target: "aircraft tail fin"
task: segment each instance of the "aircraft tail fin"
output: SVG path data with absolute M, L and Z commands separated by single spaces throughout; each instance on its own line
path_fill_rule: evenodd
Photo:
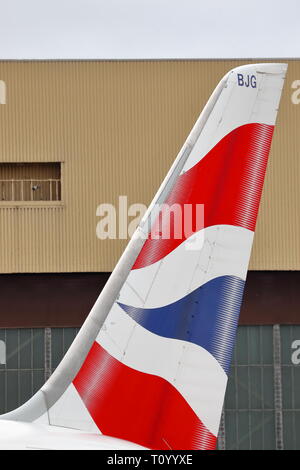
M 29 421 L 43 420 L 50 424 L 96 431 L 131 441 L 152 449 L 211 449 L 215 447 L 231 358 L 266 167 L 279 103 L 287 66 L 277 63 L 244 65 L 233 69 L 222 79 L 205 107 L 163 183 L 77 337 L 62 362 L 48 381 L 32 399 L 20 408 L 1 418 Z

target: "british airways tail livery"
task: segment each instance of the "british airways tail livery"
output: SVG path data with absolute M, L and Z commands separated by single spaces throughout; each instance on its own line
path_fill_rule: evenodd
M 253 237 L 269 152 L 287 65 L 278 63 L 245 65 L 231 70 L 219 83 L 200 116 L 92 310 L 62 362 L 42 388 L 23 406 L 0 417 L 0 448 L 21 448 L 178 449 L 211 449 L 215 447 Z M 204 220 L 195 230 L 183 231 L 190 213 L 201 204 L 204 208 Z M 165 217 L 170 207 L 182 215 L 179 224 L 175 216 Z M 165 228 L 169 236 L 163 236 Z

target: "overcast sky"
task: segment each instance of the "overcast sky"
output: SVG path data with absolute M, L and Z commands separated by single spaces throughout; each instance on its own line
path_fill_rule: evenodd
M 0 59 L 39 59 L 144 58 L 200 58 L 235 57 L 242 58 L 259 57 L 300 57 L 300 0 L 141 0 L 0 0 Z

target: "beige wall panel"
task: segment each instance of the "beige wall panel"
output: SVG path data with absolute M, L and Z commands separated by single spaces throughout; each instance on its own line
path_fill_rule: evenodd
M 101 203 L 118 203 L 118 195 L 127 195 L 129 203 L 140 202 L 148 204 L 212 91 L 220 79 L 230 68 L 250 61 L 98 61 L 0 62 L 0 79 L 5 81 L 7 89 L 6 104 L 0 106 L 0 162 L 62 162 L 62 202 L 31 205 L 0 202 L 0 272 L 52 272 L 111 271 L 126 243 L 124 240 L 99 240 L 96 236 L 96 208 Z M 300 106 L 291 103 L 291 83 L 300 78 L 300 61 L 290 60 L 288 75 L 273 144 L 251 262 L 251 269 L 300 269 L 300 228 L 299 219 L 300 205 L 299 182 Z

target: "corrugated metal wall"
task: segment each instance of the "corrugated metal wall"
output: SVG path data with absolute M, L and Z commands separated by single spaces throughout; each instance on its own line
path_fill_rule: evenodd
M 5 81 L 7 90 L 6 105 L 0 105 L 0 162 L 62 162 L 62 202 L 16 203 L 0 202 L 0 272 L 52 272 L 111 271 L 126 243 L 124 240 L 100 240 L 96 238 L 96 208 L 101 203 L 118 203 L 118 195 L 127 195 L 129 203 L 141 202 L 148 204 L 217 82 L 230 69 L 243 61 L 168 61 L 0 62 L 0 79 Z M 251 262 L 251 269 L 300 269 L 300 189 L 299 182 L 300 106 L 291 102 L 291 84 L 300 77 L 300 61 L 289 60 L 289 69 L 272 150 Z

